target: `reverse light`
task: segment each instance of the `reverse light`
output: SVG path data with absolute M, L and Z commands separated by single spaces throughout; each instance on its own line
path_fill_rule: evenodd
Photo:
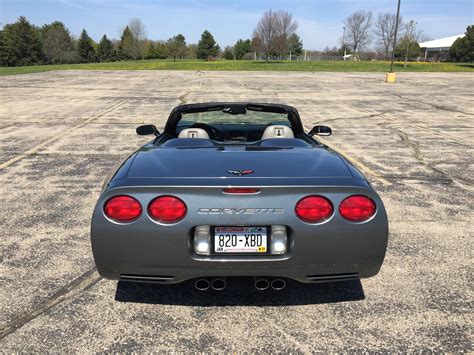
M 129 196 L 121 195 L 110 198 L 105 204 L 104 207 L 104 212 L 106 216 L 113 220 L 121 222 L 128 222 L 132 221 L 140 216 L 142 209 L 141 205 L 136 199 Z
M 150 204 L 148 208 L 148 212 L 151 218 L 160 222 L 172 223 L 176 222 L 180 220 L 185 216 L 187 212 L 187 208 L 184 202 L 178 198 L 173 196 L 162 196 L 153 200 Z
M 198 226 L 195 228 L 194 237 L 194 249 L 196 254 L 201 255 L 209 255 L 211 251 L 211 247 L 210 226 L 208 225 L 200 225 L 202 226 Z
M 271 235 L 270 250 L 271 254 L 285 254 L 287 250 L 287 243 L 288 245 L 286 227 L 282 225 L 272 225 L 271 228 Z
M 295 212 L 298 217 L 305 222 L 312 223 L 322 222 L 327 219 L 332 215 L 333 211 L 333 207 L 330 201 L 322 196 L 315 196 L 308 196 L 302 199 L 297 203 L 295 208 Z
M 375 202 L 371 199 L 365 196 L 359 195 L 355 195 L 347 198 L 343 200 L 339 206 L 339 212 L 341 216 L 350 221 L 357 222 L 361 222 L 367 220 L 373 216 L 376 211 L 376 207 Z

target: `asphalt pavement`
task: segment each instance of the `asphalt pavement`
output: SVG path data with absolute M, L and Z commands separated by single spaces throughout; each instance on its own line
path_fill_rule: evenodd
M 383 73 L 321 73 L 149 71 L 58 71 L 52 72 L 0 77 L 0 209 L 1 213 L 0 316 L 0 349 L 5 352 L 194 351 L 298 352 L 367 350 L 372 351 L 472 351 L 473 211 L 474 74 L 468 73 L 399 73 L 397 84 L 385 84 Z M 162 128 L 171 109 L 178 104 L 207 101 L 251 101 L 284 103 L 297 106 L 307 129 L 318 123 L 330 125 L 334 134 L 323 141 L 343 154 L 361 169 L 385 201 L 390 223 L 390 239 L 386 259 L 379 275 L 360 281 L 307 285 L 290 282 L 284 291 L 257 292 L 248 279 L 232 279 L 224 292 L 197 292 L 191 282 L 169 286 L 134 284 L 104 280 L 97 274 L 90 249 L 89 230 L 92 211 L 106 177 L 133 151 L 150 139 L 135 135 L 135 126 L 150 122 Z

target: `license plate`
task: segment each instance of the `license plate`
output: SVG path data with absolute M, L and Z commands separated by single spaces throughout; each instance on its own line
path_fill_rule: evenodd
M 268 249 L 267 242 L 267 227 L 235 226 L 230 227 L 214 227 L 214 253 L 266 253 Z

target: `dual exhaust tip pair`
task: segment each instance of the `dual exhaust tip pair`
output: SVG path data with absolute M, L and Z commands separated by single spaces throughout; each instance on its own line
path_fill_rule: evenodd
M 203 278 L 201 279 L 197 279 L 195 282 L 195 288 L 200 291 L 205 291 L 209 289 L 210 288 L 216 291 L 221 291 L 225 289 L 226 287 L 226 280 L 222 278 L 217 278 L 210 280 Z
M 203 278 L 195 280 L 195 288 L 200 291 L 205 291 L 211 288 L 216 291 L 221 291 L 225 289 L 227 284 L 225 279 L 221 278 L 215 278 L 210 280 L 208 279 Z M 266 278 L 254 278 L 254 284 L 255 288 L 260 291 L 264 291 L 270 288 L 277 291 L 282 290 L 286 287 L 286 281 L 278 278 L 270 280 Z
M 286 286 L 286 281 L 283 279 L 279 279 L 279 278 L 268 280 L 270 279 L 264 278 L 256 278 L 254 281 L 254 285 L 256 289 L 260 291 L 264 291 L 270 288 L 277 291 L 283 290 Z

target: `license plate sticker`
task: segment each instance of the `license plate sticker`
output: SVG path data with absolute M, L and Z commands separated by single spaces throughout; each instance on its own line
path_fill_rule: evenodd
M 214 227 L 214 253 L 266 253 L 268 249 L 267 242 L 268 242 L 267 233 L 267 227 L 236 226 L 230 227 Z

